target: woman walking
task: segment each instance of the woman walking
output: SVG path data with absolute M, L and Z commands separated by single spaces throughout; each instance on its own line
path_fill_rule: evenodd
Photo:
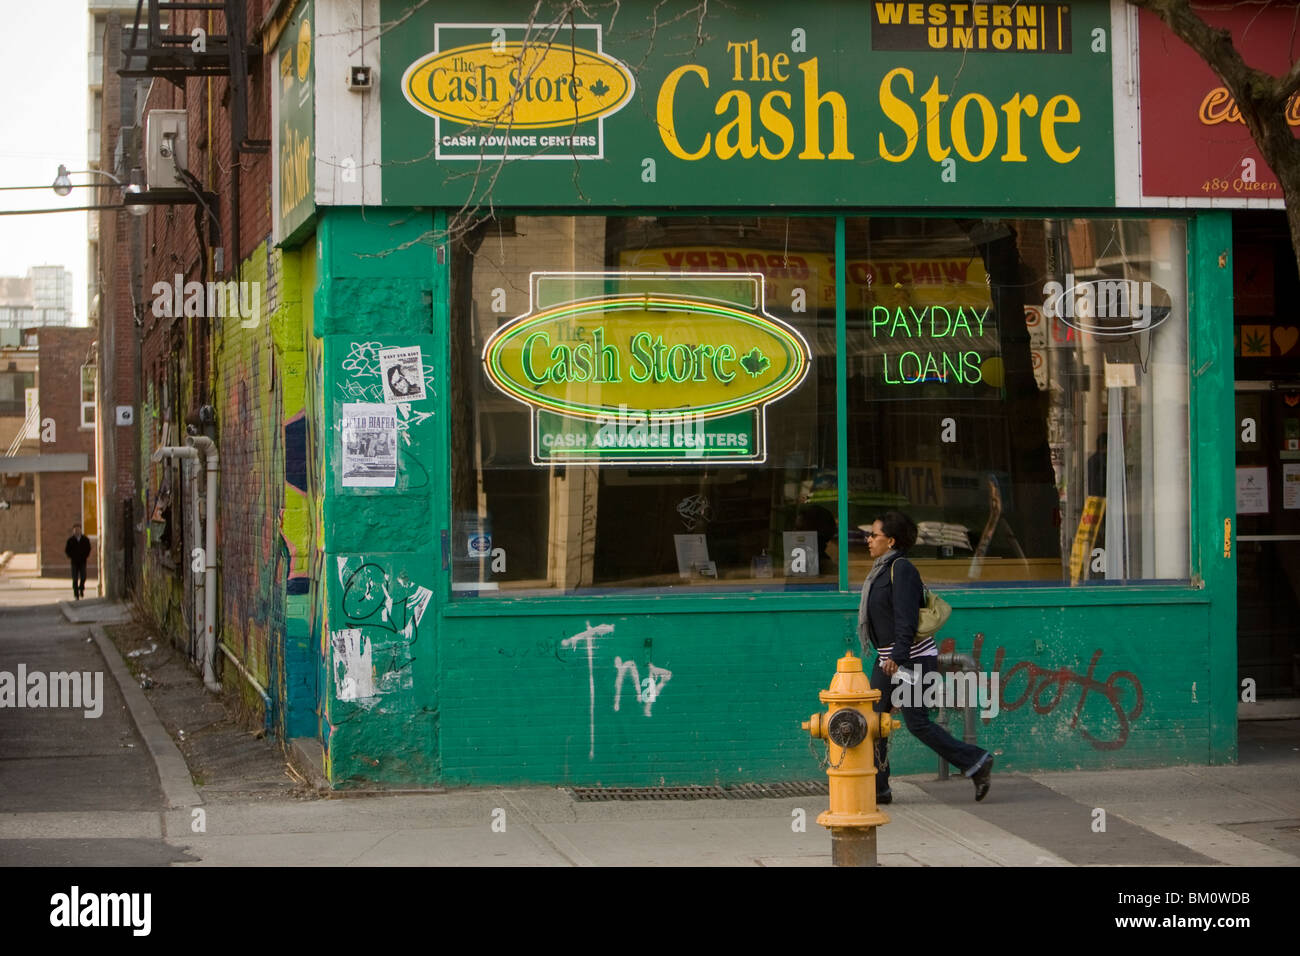
M 901 706 L 903 721 L 911 733 L 973 781 L 976 801 L 983 800 L 989 791 L 993 757 L 987 750 L 954 739 L 945 729 L 932 722 L 927 709 L 918 703 L 925 676 L 938 670 L 938 650 L 932 637 L 917 638 L 918 613 L 924 602 L 924 589 L 918 569 L 903 555 L 916 542 L 917 526 L 907 515 L 891 511 L 876 519 L 868 536 L 868 547 L 874 562 L 863 586 L 858 619 L 858 630 L 864 656 L 869 645 L 878 651 L 871 678 L 871 686 L 882 693 L 874 708 L 878 714 L 891 711 L 891 682 L 901 666 L 914 676 L 919 665 L 922 679 L 915 687 L 917 706 Z M 888 738 L 878 738 L 875 745 L 877 804 L 892 803 L 887 755 Z

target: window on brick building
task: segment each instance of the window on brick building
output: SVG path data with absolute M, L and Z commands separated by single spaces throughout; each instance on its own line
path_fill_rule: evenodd
M 96 393 L 97 367 L 93 365 L 82 365 L 81 369 L 80 384 L 80 427 L 86 429 L 94 429 L 96 422 Z

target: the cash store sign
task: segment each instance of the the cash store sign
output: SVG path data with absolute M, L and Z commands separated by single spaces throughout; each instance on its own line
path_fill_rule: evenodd
M 760 462 L 766 459 L 764 409 L 802 384 L 811 362 L 808 344 L 796 330 L 762 310 L 762 276 L 745 274 L 670 275 L 642 273 L 540 273 L 532 275 L 532 304 L 528 312 L 503 325 L 485 344 L 482 363 L 489 379 L 500 391 L 532 408 L 532 461 L 538 465 L 561 461 L 639 463 Z

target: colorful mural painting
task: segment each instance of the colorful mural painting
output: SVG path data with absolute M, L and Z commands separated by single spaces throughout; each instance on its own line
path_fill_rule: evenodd
M 141 499 L 147 541 L 141 574 L 142 601 L 160 626 L 177 633 L 190 633 L 196 591 L 187 550 L 194 546 L 189 485 L 177 460 L 150 460 L 161 445 L 182 446 L 195 409 L 180 407 L 176 396 L 194 394 L 194 357 L 206 354 L 196 341 L 201 322 L 210 322 L 202 338 L 214 343 L 212 389 L 213 423 L 206 427 L 219 452 L 217 548 L 219 565 L 218 639 L 271 695 L 274 713 L 261 715 L 286 737 L 316 735 L 317 662 L 310 649 L 312 556 L 319 520 L 308 475 L 307 353 L 314 263 L 310 253 L 282 252 L 263 243 L 241 266 L 239 287 L 256 297 L 256 308 L 226 317 L 171 319 L 166 339 L 172 347 L 154 352 L 147 373 L 140 460 L 145 480 Z M 262 699 L 245 680 L 224 679 L 256 713 L 265 709 Z M 305 279 L 299 262 L 308 261 Z

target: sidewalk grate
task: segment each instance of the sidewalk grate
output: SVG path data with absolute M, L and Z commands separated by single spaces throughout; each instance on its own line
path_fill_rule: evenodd
M 761 784 L 753 783 L 725 786 L 696 786 L 629 788 L 579 787 L 565 788 L 576 802 L 620 801 L 624 802 L 697 800 L 706 799 L 749 799 L 782 798 L 829 794 L 826 781 L 794 781 Z

